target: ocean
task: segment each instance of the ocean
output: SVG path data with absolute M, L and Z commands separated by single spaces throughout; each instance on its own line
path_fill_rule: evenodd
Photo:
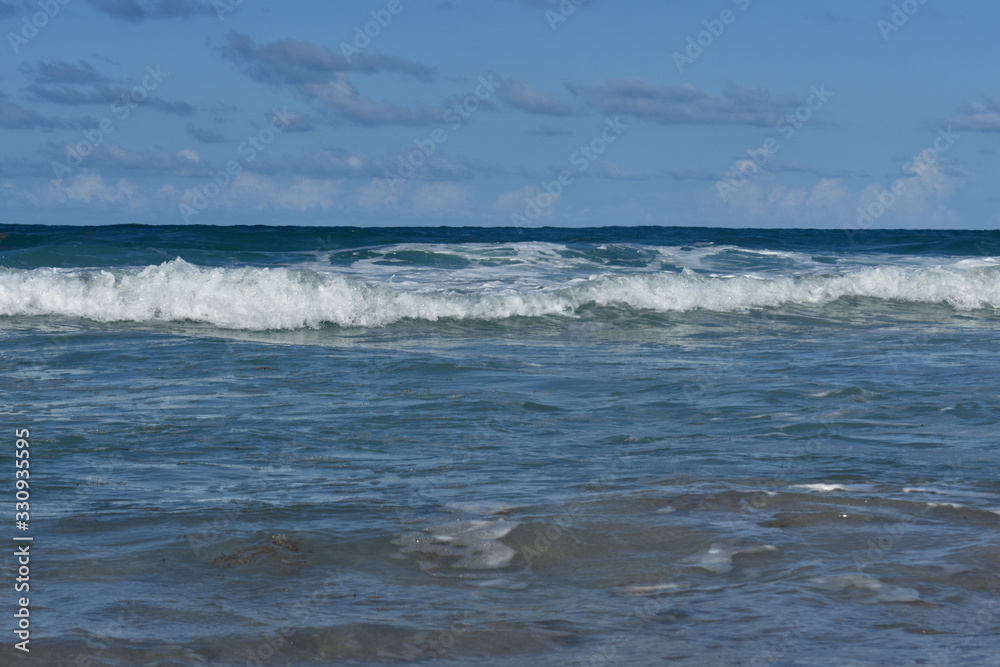
M 1000 232 L 712 229 L 655 227 L 553 228 L 52 227 L 8 225 L 0 230 L 0 322 L 4 443 L 0 449 L 4 518 L 0 633 L 4 665 L 376 665 L 440 663 L 506 665 L 1000 665 Z

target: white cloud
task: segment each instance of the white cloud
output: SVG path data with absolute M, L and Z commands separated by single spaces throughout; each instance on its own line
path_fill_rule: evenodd
M 442 215 L 459 215 L 468 213 L 467 193 L 463 186 L 452 183 L 431 183 L 420 188 L 413 194 L 413 210 L 418 213 Z
M 300 212 L 315 208 L 327 209 L 333 205 L 335 196 L 339 190 L 338 184 L 334 181 L 304 178 L 290 187 L 281 189 L 273 199 L 279 206 Z
M 137 194 L 138 190 L 137 185 L 125 179 L 119 179 L 115 185 L 107 185 L 101 176 L 92 172 L 84 172 L 76 175 L 64 182 L 60 180 L 52 180 L 56 200 L 61 202 L 70 201 L 77 201 L 85 203 L 121 203 L 138 204 Z
M 378 178 L 373 180 L 362 189 L 358 201 L 358 205 L 367 210 L 373 210 L 392 207 L 398 202 L 399 196 L 394 187 L 390 187 L 386 179 Z
M 501 225 L 509 225 L 516 222 L 515 215 L 526 219 L 531 223 L 536 223 L 552 220 L 561 196 L 553 198 L 549 193 L 534 185 L 530 185 L 519 189 L 501 193 L 492 205 L 495 219 L 499 220 Z M 522 221 L 516 224 L 524 224 Z
M 916 227 L 953 226 L 960 223 L 962 217 L 947 206 L 952 195 L 964 179 L 945 173 L 938 164 L 921 165 L 916 176 L 900 178 L 887 184 L 872 184 L 863 189 L 857 200 L 857 206 L 873 215 L 872 227 Z
M 233 181 L 227 203 L 231 208 L 246 204 L 257 210 L 273 208 L 302 212 L 315 208 L 327 209 L 333 205 L 335 196 L 339 190 L 337 181 L 305 178 L 301 178 L 290 184 L 283 184 L 271 178 L 248 172 L 241 172 Z
M 722 204 L 729 222 L 736 225 L 826 227 L 851 229 L 878 228 L 912 228 L 953 227 L 961 223 L 961 216 L 950 207 L 951 198 L 963 179 L 939 164 L 921 166 L 918 174 L 883 183 L 873 183 L 861 189 L 850 189 L 840 178 L 821 178 L 808 187 L 791 187 L 781 184 L 778 176 L 769 172 L 758 173 L 735 187 L 723 200 L 716 190 L 714 208 Z M 871 220 L 867 219 L 860 211 L 869 211 Z
M 616 180 L 624 180 L 639 181 L 646 180 L 644 176 L 638 173 L 627 170 L 621 167 L 617 163 L 606 160 L 600 163 L 600 173 L 603 177 Z
M 811 190 L 808 197 L 805 202 L 806 206 L 834 206 L 842 204 L 849 196 L 849 191 L 847 187 L 843 185 L 841 179 L 831 178 L 825 178 L 816 183 Z

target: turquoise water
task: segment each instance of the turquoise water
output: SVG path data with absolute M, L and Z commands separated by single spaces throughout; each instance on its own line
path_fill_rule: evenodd
M 6 428 L 31 432 L 31 653 L 24 664 L 227 665 L 407 664 L 437 659 L 457 664 L 996 665 L 1000 651 L 1000 491 L 996 424 L 1000 397 L 1000 234 L 993 232 L 832 232 L 661 228 L 552 229 L 54 228 L 13 226 L 0 243 L 0 329 Z M 16 563 L 2 560 L 4 581 L 14 581 Z M 0 463 L 13 478 L 12 443 Z M 3 608 L 16 612 L 11 584 Z

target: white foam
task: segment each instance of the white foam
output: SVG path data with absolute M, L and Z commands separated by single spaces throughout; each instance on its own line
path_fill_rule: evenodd
M 682 587 L 681 585 L 670 582 L 651 585 L 632 585 L 626 586 L 623 590 L 624 593 L 630 595 L 648 595 L 657 594 L 663 592 L 669 592 L 682 590 L 686 590 L 687 586 Z
M 422 532 L 407 533 L 394 539 L 393 543 L 401 547 L 401 554 L 417 552 L 455 558 L 452 568 L 463 569 L 493 569 L 506 567 L 510 564 L 517 552 L 499 540 L 520 524 L 500 519 L 495 521 L 473 520 L 456 521 L 431 527 Z M 434 561 L 423 561 L 420 566 L 427 572 L 439 566 Z
M 778 550 L 774 545 L 764 545 L 748 547 L 735 547 L 713 544 L 708 550 L 688 559 L 692 566 L 697 567 L 716 573 L 724 573 L 733 569 L 733 557 L 738 554 L 758 553 Z
M 821 492 L 846 491 L 855 490 L 846 486 L 838 484 L 820 483 L 814 483 L 812 484 L 799 484 L 790 486 L 791 489 L 802 489 Z
M 941 503 L 927 502 L 926 504 L 928 508 L 945 507 L 953 509 L 967 509 L 967 507 L 963 505 L 955 503 L 949 502 Z
M 515 582 L 508 579 L 489 579 L 491 580 L 477 581 L 472 581 L 473 584 L 481 587 L 490 588 L 495 588 L 513 590 L 522 590 L 528 588 L 529 584 L 526 582 Z
M 877 593 L 870 602 L 912 602 L 920 600 L 919 592 L 914 589 L 892 586 L 870 575 L 864 574 L 848 574 L 813 578 L 809 581 L 826 590 L 841 592 L 853 587 L 862 590 L 871 591 Z
M 1000 267 L 970 269 L 870 267 L 835 275 L 713 278 L 686 270 L 682 272 L 613 274 L 592 280 L 571 280 L 544 287 L 537 284 L 521 288 L 506 281 L 476 280 L 463 285 L 428 283 L 377 284 L 344 275 L 285 268 L 203 268 L 178 259 L 142 269 L 114 270 L 0 269 L 0 316 L 62 315 L 104 322 L 191 321 L 209 323 L 222 328 L 253 330 L 296 329 L 332 324 L 347 327 L 377 327 L 408 319 L 435 321 L 443 319 L 494 321 L 512 317 L 575 316 L 580 308 L 590 305 L 668 312 L 703 309 L 729 313 L 785 304 L 822 306 L 845 296 L 948 305 L 960 309 L 1000 308 Z

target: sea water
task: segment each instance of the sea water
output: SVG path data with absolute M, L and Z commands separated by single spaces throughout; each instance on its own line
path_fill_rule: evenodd
M 672 228 L 545 229 L 6 226 L 0 241 L 0 325 L 5 440 L 0 452 L 5 483 L 0 637 L 5 664 L 84 665 L 285 665 L 450 663 L 509 665 L 1000 665 L 1000 344 L 1000 232 L 745 230 Z M 15 650 L 18 567 L 14 537 L 30 535 L 30 654 Z M 15 429 L 30 430 L 30 529 L 14 526 Z

